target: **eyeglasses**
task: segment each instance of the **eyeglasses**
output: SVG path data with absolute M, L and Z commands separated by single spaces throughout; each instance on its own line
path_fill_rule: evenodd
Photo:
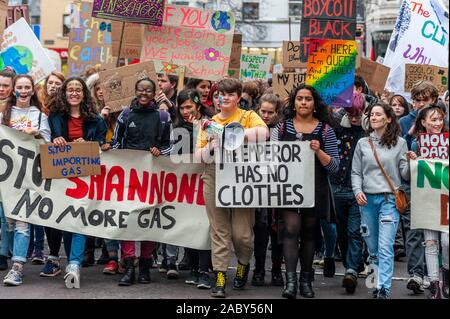
M 154 92 L 154 90 L 146 89 L 148 90 L 141 89 L 137 89 L 136 92 L 141 94 L 145 92 L 147 94 L 153 94 Z
M 76 95 L 81 95 L 83 92 L 83 90 L 81 89 L 77 90 L 68 90 L 65 92 L 69 95 L 78 94 Z

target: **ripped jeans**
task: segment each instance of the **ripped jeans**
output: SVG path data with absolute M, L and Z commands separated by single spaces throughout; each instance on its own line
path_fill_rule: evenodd
M 439 238 L 441 237 L 443 263 L 443 267 L 448 270 L 449 264 L 449 239 L 448 233 L 425 229 L 424 232 L 424 240 L 426 262 L 428 275 L 431 281 L 439 281 L 439 242 Z
M 11 259 L 14 262 L 26 263 L 27 259 L 27 253 L 29 245 L 30 239 L 30 224 L 22 221 L 6 218 L 7 222 L 8 232 L 14 232 L 13 243 L 13 255 Z
M 395 196 L 392 194 L 366 194 L 368 204 L 365 206 L 360 206 L 361 212 L 361 234 L 367 246 L 369 257 L 369 261 L 375 269 L 377 267 L 377 284 L 376 288 L 380 289 L 383 287 L 390 294 L 394 263 L 394 249 L 393 247 L 399 221 L 399 214 L 395 206 Z

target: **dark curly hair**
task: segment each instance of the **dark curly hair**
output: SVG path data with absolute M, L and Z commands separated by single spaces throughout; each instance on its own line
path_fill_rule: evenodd
M 389 149 L 397 145 L 398 138 L 401 134 L 401 129 L 396 116 L 394 112 L 392 107 L 386 103 L 378 102 L 368 108 L 367 113 L 368 115 L 366 119 L 366 123 L 369 124 L 367 132 L 369 134 L 375 131 L 370 125 L 371 112 L 374 107 L 381 107 L 384 111 L 385 114 L 388 119 L 391 119 L 391 122 L 387 124 L 386 130 L 381 138 L 381 146 L 385 146 Z
M 284 110 L 284 115 L 285 119 L 294 118 L 296 114 L 295 107 L 296 96 L 300 90 L 305 89 L 310 91 L 313 97 L 314 101 L 314 107 L 315 109 L 313 113 L 313 117 L 324 123 L 330 124 L 330 118 L 328 110 L 328 106 L 326 104 L 322 99 L 319 94 L 317 90 L 311 86 L 302 83 L 295 87 L 291 92 L 289 96 L 289 100 L 288 104 Z
M 33 79 L 30 75 L 24 74 L 20 74 L 14 77 L 12 85 L 13 89 L 15 88 L 16 84 L 19 79 L 24 78 L 28 79 L 31 83 L 33 94 L 31 97 L 30 102 L 30 106 L 34 106 L 38 108 L 40 112 L 41 110 L 42 112 L 42 105 L 39 98 L 35 88 L 35 84 Z M 12 109 L 13 106 L 16 106 L 17 102 L 17 98 L 13 91 L 11 95 L 11 97 L 7 103 L 4 111 L 3 112 L 2 124 L 9 126 L 10 124 Z
M 58 91 L 56 98 L 56 103 L 53 103 L 50 108 L 50 114 L 59 113 L 63 115 L 70 115 L 70 106 L 67 100 L 67 96 L 66 92 L 68 84 L 73 81 L 78 81 L 82 86 L 83 94 L 83 98 L 80 104 L 80 113 L 83 118 L 95 118 L 97 114 L 93 100 L 90 92 L 85 82 L 82 78 L 78 77 L 71 77 L 66 79 L 61 87 Z
M 210 109 L 205 107 L 200 101 L 200 97 L 198 92 L 194 89 L 185 89 L 181 91 L 180 91 L 177 97 L 177 117 L 175 123 L 176 127 L 181 125 L 185 122 L 180 112 L 179 106 L 183 104 L 186 101 L 191 100 L 196 106 L 198 108 L 201 115 L 204 116 L 211 118 L 214 114 L 213 113 Z

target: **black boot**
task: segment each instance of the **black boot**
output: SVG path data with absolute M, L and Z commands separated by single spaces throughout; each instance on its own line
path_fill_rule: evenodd
M 252 282 L 253 287 L 254 286 L 264 286 L 265 280 L 264 281 L 265 273 L 265 269 L 256 269 L 256 267 L 253 273 Z
M 324 260 L 323 276 L 326 277 L 334 277 L 335 273 L 335 259 L 333 258 L 329 258 L 325 257 Z
M 300 276 L 299 287 L 300 291 L 300 295 L 306 298 L 314 298 L 314 292 L 312 286 L 312 273 L 310 272 L 305 272 L 301 271 Z
M 97 261 L 97 264 L 100 265 L 106 265 L 109 261 L 109 256 L 108 252 L 106 248 L 106 244 L 104 244 L 102 248 L 102 252 L 100 257 Z
M 430 293 L 428 297 L 428 299 L 441 299 L 441 295 L 440 282 L 438 281 L 432 281 L 431 283 L 430 281 L 430 285 L 429 289 Z
M 7 270 L 9 268 L 8 265 L 7 260 L 7 256 L 0 255 L 0 270 Z
M 282 275 L 281 268 L 280 270 L 272 269 L 271 275 L 272 273 L 271 284 L 273 286 L 283 286 L 284 284 L 283 278 Z
M 444 298 L 448 299 L 449 297 L 449 269 L 446 269 L 442 267 L 442 283 L 443 281 L 442 288 L 442 294 Z
M 138 283 L 147 284 L 151 282 L 150 272 L 150 268 L 152 260 L 150 259 L 139 258 L 139 266 Z
M 135 283 L 135 271 L 134 258 L 130 257 L 132 258 L 125 258 L 124 263 L 125 261 L 125 272 L 123 276 L 120 280 L 118 284 L 120 286 L 129 286 Z
M 296 299 L 297 291 L 297 276 L 296 272 L 286 272 L 286 284 L 284 289 L 281 296 L 289 299 Z
M 82 267 L 87 267 L 95 265 L 95 259 L 94 250 L 86 249 L 82 263 Z
M 248 264 L 246 265 L 242 264 L 238 261 L 237 269 L 236 271 L 236 275 L 233 282 L 233 289 L 238 290 L 243 290 L 247 282 L 250 265 Z

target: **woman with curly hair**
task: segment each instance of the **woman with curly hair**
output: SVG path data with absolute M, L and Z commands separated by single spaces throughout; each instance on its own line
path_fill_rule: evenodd
M 310 148 L 315 152 L 315 196 L 316 200 L 314 208 L 282 208 L 282 216 L 285 226 L 285 231 L 283 243 L 283 250 L 286 263 L 286 284 L 282 296 L 291 299 L 296 298 L 297 290 L 297 276 L 296 272 L 298 259 L 300 259 L 301 272 L 300 277 L 300 295 L 307 298 L 314 298 L 314 292 L 312 286 L 313 273 L 312 268 L 316 242 L 316 232 L 320 219 L 334 220 L 334 210 L 331 190 L 328 179 L 330 173 L 336 173 L 339 167 L 339 157 L 335 132 L 329 125 L 330 120 L 327 106 L 313 87 L 301 84 L 292 91 L 289 97 L 289 103 L 285 110 L 285 120 L 279 123 L 272 132 L 271 139 L 277 141 L 310 141 Z M 300 236 L 300 250 L 298 245 Z
M 355 150 L 352 165 L 352 186 L 361 214 L 361 232 L 367 246 L 369 255 L 369 261 L 375 271 L 377 285 L 373 293 L 373 298 L 384 299 L 390 298 L 391 287 L 394 264 L 394 243 L 399 221 L 399 214 L 395 202 L 395 196 L 392 192 L 390 187 L 376 160 L 375 153 L 395 187 L 401 186 L 401 178 L 406 180 L 410 179 L 408 158 L 411 156 L 405 140 L 400 137 L 401 130 L 393 109 L 388 104 L 376 103 L 368 109 L 368 121 L 370 126 L 368 130 L 369 136 L 359 140 Z
M 97 113 L 89 90 L 83 79 L 76 77 L 72 77 L 65 80 L 57 95 L 56 103 L 51 106 L 49 120 L 52 133 L 52 140 L 55 145 L 64 148 L 67 142 L 79 142 L 94 141 L 98 142 L 100 147 L 105 143 L 106 127 L 104 120 Z M 68 264 L 66 268 L 66 274 L 64 277 L 67 288 L 80 288 L 80 266 L 83 261 L 86 237 L 84 235 L 66 232 L 63 232 L 65 250 L 68 257 Z

